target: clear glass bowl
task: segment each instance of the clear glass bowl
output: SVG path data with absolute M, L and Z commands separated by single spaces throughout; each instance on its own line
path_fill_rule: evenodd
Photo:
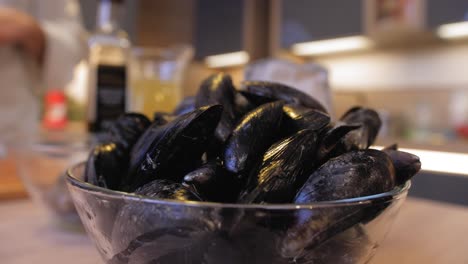
M 16 163 L 17 172 L 34 203 L 47 211 L 47 216 L 52 223 L 67 230 L 79 231 L 83 230 L 82 225 L 73 203 L 66 185 L 66 170 L 73 164 L 85 160 L 90 150 L 90 144 L 80 141 L 60 139 L 61 140 L 44 138 L 33 141 L 15 145 L 12 149 Z
M 395 217 L 408 192 L 410 182 L 389 192 L 371 196 L 335 201 L 299 205 L 293 204 L 248 205 L 242 204 L 227 204 L 204 202 L 184 202 L 156 199 L 101 188 L 81 181 L 85 164 L 79 164 L 68 171 L 67 182 L 74 202 L 85 228 L 106 263 L 297 263 L 366 263 L 370 260 L 388 232 Z M 310 231 L 310 227 L 324 222 L 337 224 L 332 229 L 329 225 L 325 232 L 315 233 Z M 315 240 L 321 243 L 304 243 Z M 338 221 L 347 217 L 348 221 L 342 222 Z

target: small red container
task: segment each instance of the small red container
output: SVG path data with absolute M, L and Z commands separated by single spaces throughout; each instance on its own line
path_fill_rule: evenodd
M 44 127 L 50 129 L 63 129 L 67 124 L 67 113 L 66 100 L 65 96 L 63 92 L 58 90 L 52 90 L 46 93 L 45 100 L 45 109 L 43 121 Z

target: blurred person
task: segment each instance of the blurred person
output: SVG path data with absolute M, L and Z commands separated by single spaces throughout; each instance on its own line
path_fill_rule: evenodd
M 71 0 L 0 0 L 0 138 L 0 157 L 5 148 L 4 144 L 18 140 L 24 141 L 34 135 L 37 130 L 39 115 L 39 102 L 43 93 L 50 88 L 58 89 L 62 88 L 71 80 L 74 66 L 83 56 L 83 50 L 85 46 L 82 36 L 81 16 L 78 2 Z

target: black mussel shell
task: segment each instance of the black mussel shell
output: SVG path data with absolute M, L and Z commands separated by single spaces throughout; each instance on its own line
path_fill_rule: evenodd
M 162 126 L 172 121 L 178 116 L 170 113 L 162 112 L 155 112 L 153 116 L 153 124 L 157 125 Z
M 284 264 L 291 263 L 289 260 L 281 258 L 277 251 L 276 244 L 281 234 L 263 226 L 244 224 L 246 220 L 245 218 L 241 224 L 241 226 L 236 231 L 224 236 L 217 236 L 206 252 L 204 258 L 207 264 L 228 263 L 232 263 L 255 264 L 259 263 Z
M 129 241 L 127 247 L 115 255 L 109 260 L 108 264 L 124 264 L 133 263 L 156 264 L 188 263 L 203 263 L 203 255 L 207 248 L 208 241 L 211 239 L 209 231 L 189 226 L 173 226 L 169 227 L 158 228 L 142 234 Z M 189 259 L 186 252 L 190 252 Z
M 201 157 L 213 137 L 214 131 L 220 119 L 223 107 L 220 105 L 202 107 L 194 111 L 178 117 L 173 121 L 163 126 L 152 125 L 146 131 L 135 145 L 131 153 L 129 177 L 126 181 L 130 191 L 131 191 L 155 179 L 169 179 L 177 182 L 181 180 L 184 175 L 198 167 L 201 162 Z
M 395 185 L 395 170 L 392 162 L 388 156 L 384 152 L 372 149 L 367 150 L 353 151 L 334 158 L 328 161 L 313 173 L 309 177 L 297 194 L 294 201 L 297 203 L 306 203 L 322 201 L 330 201 L 371 195 L 386 192 L 392 190 Z
M 261 81 L 244 81 L 241 85 L 241 89 L 248 91 L 248 93 L 257 95 L 258 96 L 268 98 L 271 100 L 282 100 L 288 103 L 297 104 L 302 105 L 309 108 L 316 109 L 325 113 L 327 112 L 324 106 L 320 102 L 306 94 L 298 90 L 283 84 L 271 82 Z M 256 97 L 250 96 L 252 98 Z
M 239 200 L 242 203 L 287 203 L 292 201 L 296 191 L 304 182 L 314 166 L 317 143 L 317 135 L 315 131 L 309 130 L 302 130 L 295 134 L 276 143 L 269 148 L 263 156 L 263 161 L 258 171 L 254 171 L 249 177 L 246 187 Z
M 400 185 L 405 183 L 406 181 L 410 179 L 421 170 L 421 163 L 419 157 L 413 154 L 401 151 L 395 150 L 392 148 L 386 148 L 381 151 L 386 153 L 390 158 L 395 168 L 395 175 L 396 185 Z
M 343 123 L 339 123 L 332 126 L 326 127 L 320 131 L 319 137 L 320 139 L 317 155 L 319 161 L 318 165 L 322 164 L 331 158 L 336 157 L 349 151 L 344 147 L 342 142 L 346 135 L 352 131 L 360 128 L 360 125 L 348 125 Z
M 137 113 L 125 113 L 118 118 L 109 128 L 108 133 L 109 133 L 110 141 L 115 142 L 122 145 L 126 149 L 130 150 L 137 140 L 150 125 L 151 123 L 149 119 L 144 115 Z
M 182 201 L 200 201 L 202 200 L 199 195 L 183 185 L 169 180 L 162 179 L 160 180 L 155 180 L 142 186 L 135 190 L 135 194 L 156 198 L 165 199 L 170 199 Z
M 183 184 L 194 190 L 207 200 L 214 202 L 219 202 L 232 203 L 236 201 L 240 191 L 240 185 L 239 181 L 235 176 L 235 175 L 225 170 L 219 162 L 215 160 L 211 160 L 200 167 L 184 176 L 184 180 Z
M 112 247 L 117 252 L 109 262 L 114 264 L 127 263 L 183 263 L 180 255 L 189 252 L 191 257 L 189 261 L 193 263 L 202 263 L 202 257 L 207 247 L 207 243 L 211 240 L 211 235 L 216 232 L 220 219 L 215 215 L 204 212 L 202 208 L 198 207 L 184 206 L 172 206 L 162 203 L 145 204 L 145 206 L 140 206 L 139 203 L 129 203 L 121 208 L 120 212 L 116 215 L 112 233 Z
M 327 264 L 331 263 L 348 264 L 353 264 L 358 263 L 363 260 L 368 259 L 370 255 L 374 253 L 375 242 L 373 242 L 366 232 L 365 226 L 358 224 L 335 236 L 313 250 L 311 250 L 304 254 L 301 258 L 297 259 L 297 263 L 308 263 Z
M 193 111 L 196 109 L 195 104 L 195 97 L 193 96 L 187 96 L 179 103 L 173 112 L 173 115 L 182 115 Z
M 221 141 L 218 137 L 214 137 L 210 143 L 207 147 L 206 154 L 204 157 L 206 157 L 203 161 L 203 163 L 207 162 L 209 160 L 219 159 L 222 157 L 224 149 L 224 142 Z
M 226 143 L 224 154 L 224 165 L 228 171 L 237 174 L 242 178 L 247 177 L 246 173 L 250 172 L 253 167 L 262 157 L 264 153 L 274 142 L 278 140 L 281 134 L 281 125 L 283 117 L 282 107 L 284 102 L 274 102 L 272 103 L 264 104 L 245 115 L 233 131 Z
M 365 196 L 387 192 L 393 189 L 395 185 L 395 172 L 392 162 L 386 154 L 377 150 L 369 149 L 349 152 L 330 160 L 313 172 L 294 198 L 294 203 L 303 204 L 324 201 L 332 201 Z M 371 204 L 362 205 L 318 208 L 313 211 L 300 209 L 297 213 L 296 225 L 289 229 L 283 242 L 282 252 L 283 256 L 300 256 L 305 249 L 313 249 L 335 235 L 353 226 L 362 221 L 371 221 L 369 215 L 376 217 L 379 211 L 386 207 Z M 384 201 L 375 201 L 379 204 Z
M 236 123 L 237 116 L 236 113 L 235 99 L 236 91 L 232 83 L 232 79 L 229 75 L 222 73 L 218 73 L 212 75 L 203 81 L 195 97 L 195 106 L 198 107 L 215 104 L 221 104 L 224 108 L 221 119 L 215 132 L 216 137 L 218 138 L 220 142 L 224 142 L 230 134 Z
M 254 104 L 247 99 L 242 93 L 243 92 L 236 91 L 234 99 L 235 109 L 236 114 L 238 119 L 242 118 L 244 115 L 251 111 L 255 108 L 259 106 L 255 104 Z
M 277 101 L 277 99 L 268 97 L 264 97 L 248 91 L 242 90 L 238 92 L 241 94 L 242 94 L 243 97 L 247 99 L 250 104 L 256 107 L 260 106 L 260 105 L 272 102 Z
M 319 101 L 298 90 L 283 84 L 264 81 L 246 81 L 242 83 L 242 91 L 236 91 L 230 76 L 223 73 L 216 73 L 204 80 L 195 96 L 185 98 L 172 113 L 156 112 L 152 123 L 143 115 L 135 113 L 123 114 L 109 129 L 109 141 L 95 147 L 88 158 L 85 170 L 85 180 L 97 186 L 134 193 L 142 198 L 147 197 L 188 202 L 194 206 L 167 206 L 171 201 L 148 203 L 143 206 L 136 202 L 110 208 L 101 219 L 93 220 L 103 236 L 110 237 L 112 252 L 101 251 L 108 258 L 115 254 L 109 263 L 293 263 L 352 263 L 366 258 L 375 247 L 362 226 L 373 220 L 390 205 L 392 196 L 378 195 L 363 203 L 348 203 L 344 206 L 316 206 L 311 211 L 310 202 L 334 201 L 383 193 L 403 184 L 420 170 L 421 162 L 417 156 L 399 150 L 395 144 L 380 151 L 367 148 L 373 144 L 381 126 L 381 121 L 376 111 L 367 108 L 355 107 L 346 112 L 337 123 L 331 123 L 329 114 Z M 214 212 L 196 204 L 197 201 L 228 203 L 292 203 L 304 205 L 292 214 L 281 209 L 275 210 L 224 207 Z M 90 203 L 97 209 L 109 201 L 99 199 Z M 99 215 L 86 209 L 90 219 Z
M 348 134 L 344 140 L 345 144 L 349 150 L 358 149 L 365 149 L 373 144 L 377 136 L 379 131 L 382 124 L 381 120 L 377 112 L 373 110 L 368 108 L 358 107 L 353 107 L 344 114 L 339 120 L 348 124 L 358 124 L 362 126 L 360 128 Z
M 122 180 L 127 172 L 129 159 L 128 150 L 118 143 L 111 143 L 103 143 L 94 147 L 88 158 L 85 171 L 85 181 L 97 186 L 98 186 L 115 190 L 120 190 L 121 186 Z
M 210 76 L 203 81 L 195 97 L 195 106 L 199 107 L 212 104 L 221 104 L 225 102 L 230 104 L 234 102 L 235 93 L 236 93 L 235 89 L 233 85 L 231 77 L 229 75 L 222 73 L 217 73 Z
M 398 150 L 398 144 L 396 143 L 389 145 L 383 148 L 382 151 L 387 150 Z
M 308 108 L 300 105 L 288 104 L 283 106 L 283 110 L 287 118 L 285 119 L 284 126 L 290 130 L 296 132 L 303 129 L 317 130 L 318 131 L 322 129 L 327 126 L 330 122 L 330 116 L 323 112 L 313 109 Z
M 201 207 L 179 206 L 169 206 L 164 203 L 147 203 L 143 206 L 137 202 L 124 205 L 115 218 L 115 222 L 112 233 L 112 246 L 118 253 L 114 255 L 110 262 L 115 264 L 126 263 L 178 263 L 184 258 L 179 255 L 189 250 L 192 263 L 201 263 L 203 254 L 207 247 L 206 241 L 211 241 L 210 237 L 216 230 L 221 220 L 215 215 L 204 212 Z M 181 201 L 201 201 L 199 195 L 181 184 L 168 180 L 155 180 L 135 190 L 136 194 L 162 199 L 173 199 Z

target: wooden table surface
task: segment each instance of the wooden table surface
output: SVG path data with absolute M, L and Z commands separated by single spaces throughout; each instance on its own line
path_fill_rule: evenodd
M 409 198 L 404 204 L 396 221 L 389 235 L 370 264 L 414 264 L 418 263 L 433 264 L 468 264 L 468 208 L 413 198 Z M 49 224 L 45 213 L 35 206 L 28 200 L 0 202 L 0 264 L 27 264 L 36 263 L 59 264 L 97 264 L 102 262 L 92 244 L 85 235 L 61 231 Z
M 6 157 L 0 157 L 0 201 L 7 199 L 14 199 L 27 197 L 27 193 L 22 183 L 17 175 L 16 165 L 14 157 L 10 155 Z

